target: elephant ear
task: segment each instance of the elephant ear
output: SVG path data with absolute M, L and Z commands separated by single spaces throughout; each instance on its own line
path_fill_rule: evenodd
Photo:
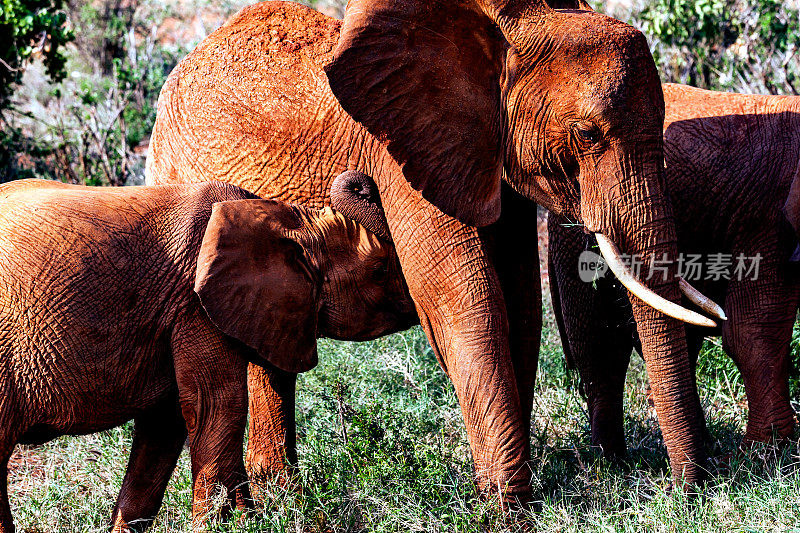
M 502 174 L 502 137 L 499 81 L 508 44 L 500 30 L 479 6 L 466 1 L 350 0 L 332 61 L 325 68 L 332 91 L 344 109 L 384 144 L 391 155 L 401 166 L 405 179 L 427 199 L 446 213 L 468 224 L 480 226 L 496 221 L 500 212 L 500 182 Z
M 297 373 L 311 370 L 318 362 L 316 339 L 317 322 L 320 305 L 320 277 L 308 262 L 299 243 L 289 237 L 291 231 L 301 228 L 302 222 L 290 206 L 273 200 L 237 200 L 214 204 L 199 252 L 194 289 L 210 319 L 224 333 L 241 341 L 257 351 L 259 356 L 285 371 Z

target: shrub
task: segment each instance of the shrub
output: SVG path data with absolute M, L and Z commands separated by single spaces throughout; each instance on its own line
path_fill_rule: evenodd
M 17 91 L 16 98 L 2 113 L 3 129 L 0 142 L 4 148 L 0 161 L 0 181 L 31 177 L 54 179 L 76 183 L 118 185 L 143 182 L 144 152 L 138 148 L 145 144 L 154 123 L 158 93 L 166 77 L 186 50 L 183 46 L 160 42 L 158 32 L 165 23 L 176 20 L 176 12 L 148 0 L 137 3 L 107 0 L 103 2 L 69 6 L 66 14 L 73 29 L 74 44 L 66 49 L 66 74 L 48 83 L 40 82 L 32 72 L 25 79 L 25 91 Z
M 1 0 L 0 5 L 0 111 L 7 106 L 9 98 L 21 80 L 26 63 L 37 57 L 41 57 L 48 74 L 53 81 L 59 81 L 64 78 L 66 59 L 62 49 L 63 45 L 74 39 L 74 34 L 66 26 L 67 17 L 63 9 L 65 0 Z
M 790 7 L 777 0 L 697 0 L 691 3 L 680 0 L 651 0 L 632 13 L 630 22 L 648 36 L 655 59 L 665 81 L 684 83 L 702 88 L 754 93 L 785 94 L 800 94 L 800 60 L 797 56 L 797 46 L 800 41 L 800 13 L 796 7 Z

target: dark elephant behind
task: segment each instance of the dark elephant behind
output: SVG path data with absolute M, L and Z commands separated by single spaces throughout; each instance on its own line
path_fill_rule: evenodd
M 793 435 L 796 417 L 790 403 L 788 383 L 790 343 L 798 305 L 798 265 L 788 261 L 798 242 L 790 224 L 797 214 L 789 191 L 800 170 L 800 97 L 780 97 L 711 92 L 680 85 L 664 85 L 666 105 L 665 139 L 666 181 L 676 215 L 677 231 L 684 269 L 690 282 L 722 306 L 728 318 L 718 330 L 688 327 L 690 356 L 695 363 L 705 335 L 721 335 L 725 351 L 732 357 L 742 374 L 749 408 L 745 440 L 761 442 Z M 623 421 L 623 386 L 632 348 L 639 343 L 629 309 L 615 279 L 610 276 L 597 280 L 596 287 L 579 279 L 579 254 L 594 247 L 591 237 L 551 216 L 548 223 L 551 293 L 567 360 L 578 370 L 589 407 L 592 441 L 611 457 L 625 453 Z

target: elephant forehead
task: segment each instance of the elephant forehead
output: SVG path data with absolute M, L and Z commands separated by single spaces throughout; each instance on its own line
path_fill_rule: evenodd
M 629 25 L 607 16 L 594 12 L 583 11 L 560 15 L 555 31 L 557 48 L 564 52 L 574 56 L 594 56 L 600 59 L 608 58 L 635 57 L 641 55 L 650 56 L 649 48 L 642 33 Z
M 645 38 L 642 33 L 630 26 L 600 14 L 589 12 L 582 12 L 578 14 L 565 15 L 555 35 L 557 53 L 553 54 L 561 72 L 573 75 L 569 79 L 583 84 L 599 97 L 614 98 L 623 93 L 632 79 L 652 77 L 657 78 L 654 62 Z
M 664 100 L 656 70 L 650 67 L 648 58 L 646 63 L 643 59 L 632 61 L 604 61 L 601 68 L 588 70 L 582 75 L 578 73 L 573 77 L 576 88 L 571 92 L 574 99 L 570 102 L 570 106 L 577 106 L 580 115 L 605 120 L 611 123 L 617 123 L 621 120 L 626 120 L 632 117 L 647 122 L 663 120 L 664 110 Z M 596 74 L 602 72 L 602 77 Z

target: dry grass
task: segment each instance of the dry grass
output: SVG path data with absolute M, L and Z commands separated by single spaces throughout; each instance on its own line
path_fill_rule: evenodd
M 214 525 L 219 531 L 514 531 L 497 512 L 496 503 L 479 500 L 472 485 L 469 452 L 454 390 L 439 368 L 419 328 L 370 343 L 321 342 L 321 366 L 301 378 L 298 395 L 299 449 L 304 491 L 299 497 L 276 486 L 265 487 L 268 499 L 253 518 Z M 742 385 L 737 373 L 719 348 L 709 343 L 702 357 L 700 383 L 711 432 L 719 444 L 712 467 L 714 476 L 701 497 L 688 503 L 680 493 L 671 493 L 669 473 L 657 425 L 643 394 L 645 379 L 642 362 L 636 357 L 628 379 L 626 430 L 630 453 L 627 465 L 612 465 L 603 460 L 588 446 L 587 419 L 572 376 L 565 372 L 560 349 L 551 330 L 545 331 L 533 422 L 532 484 L 539 504 L 523 518 L 536 531 L 788 531 L 800 527 L 800 479 L 797 447 L 778 452 L 765 448 L 743 453 L 737 452 L 744 419 Z M 78 438 L 63 438 L 41 447 L 18 449 L 13 456 L 9 490 L 19 531 L 97 531 L 105 529 L 123 475 L 131 438 L 130 425 L 99 434 Z M 185 452 L 171 483 L 154 531 L 188 530 L 191 480 Z

